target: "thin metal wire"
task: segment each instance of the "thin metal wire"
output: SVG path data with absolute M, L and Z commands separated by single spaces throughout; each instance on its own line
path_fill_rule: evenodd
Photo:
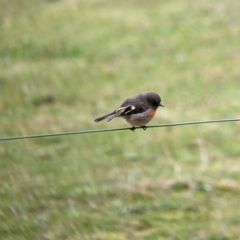
M 132 130 L 131 128 L 125 127 L 126 128 L 122 128 L 102 129 L 92 130 L 76 131 L 70 132 L 50 133 L 46 134 L 30 135 L 22 136 L 4 137 L 0 138 L 0 141 L 21 140 L 23 139 L 40 138 L 53 137 L 70 135 L 83 134 L 99 133 L 104 132 L 120 131 L 127 130 Z M 151 128 L 170 127 L 181 126 L 192 125 L 203 124 L 216 123 L 231 122 L 235 122 L 240 121 L 240 118 L 237 118 L 233 119 L 228 119 L 208 120 L 191 122 L 175 123 L 167 124 L 155 125 L 147 126 L 147 128 Z M 142 127 L 137 127 L 134 129 L 138 129 Z

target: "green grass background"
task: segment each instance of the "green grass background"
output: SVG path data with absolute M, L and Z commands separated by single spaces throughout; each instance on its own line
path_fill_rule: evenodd
M 0 4 L 0 97 L 0 137 L 107 128 L 123 127 L 127 126 L 121 119 L 95 124 L 93 120 L 117 107 L 127 97 L 143 91 L 153 90 L 161 95 L 164 108 L 159 109 L 153 124 L 239 117 L 240 79 L 240 2 L 236 0 L 201 0 L 142 1 L 72 0 L 68 1 L 2 0 Z M 240 175 L 240 123 L 223 123 L 182 127 L 127 131 L 0 142 L 0 237 L 5 240 L 18 240 L 33 239 L 38 240 L 63 239 L 72 240 L 87 239 L 91 240 L 156 239 L 240 239 L 239 187 Z

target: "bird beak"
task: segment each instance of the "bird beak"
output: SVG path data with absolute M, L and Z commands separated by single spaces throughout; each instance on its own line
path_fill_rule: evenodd
M 164 107 L 160 102 L 159 106 Z

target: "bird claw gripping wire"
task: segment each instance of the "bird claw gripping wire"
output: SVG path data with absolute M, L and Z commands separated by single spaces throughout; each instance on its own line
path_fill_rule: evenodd
M 136 127 L 132 126 L 133 127 L 129 129 L 134 132 L 136 129 Z
M 129 129 L 134 132 L 136 129 L 136 127 L 132 126 L 133 127 Z M 147 126 L 139 126 L 145 131 L 147 128 Z

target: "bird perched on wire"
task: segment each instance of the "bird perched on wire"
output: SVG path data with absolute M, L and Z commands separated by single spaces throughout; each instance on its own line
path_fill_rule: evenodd
M 153 92 L 143 92 L 128 98 L 121 104 L 121 106 L 112 112 L 101 117 L 97 118 L 93 121 L 98 122 L 99 122 L 105 119 L 110 122 L 113 118 L 120 117 L 124 118 L 127 123 L 128 123 L 132 126 L 131 130 L 133 131 L 138 127 L 142 127 L 144 131 L 145 130 L 147 129 L 146 124 L 148 124 L 153 118 L 154 117 L 159 106 L 164 107 L 161 103 L 161 99 L 159 95 L 157 93 Z

